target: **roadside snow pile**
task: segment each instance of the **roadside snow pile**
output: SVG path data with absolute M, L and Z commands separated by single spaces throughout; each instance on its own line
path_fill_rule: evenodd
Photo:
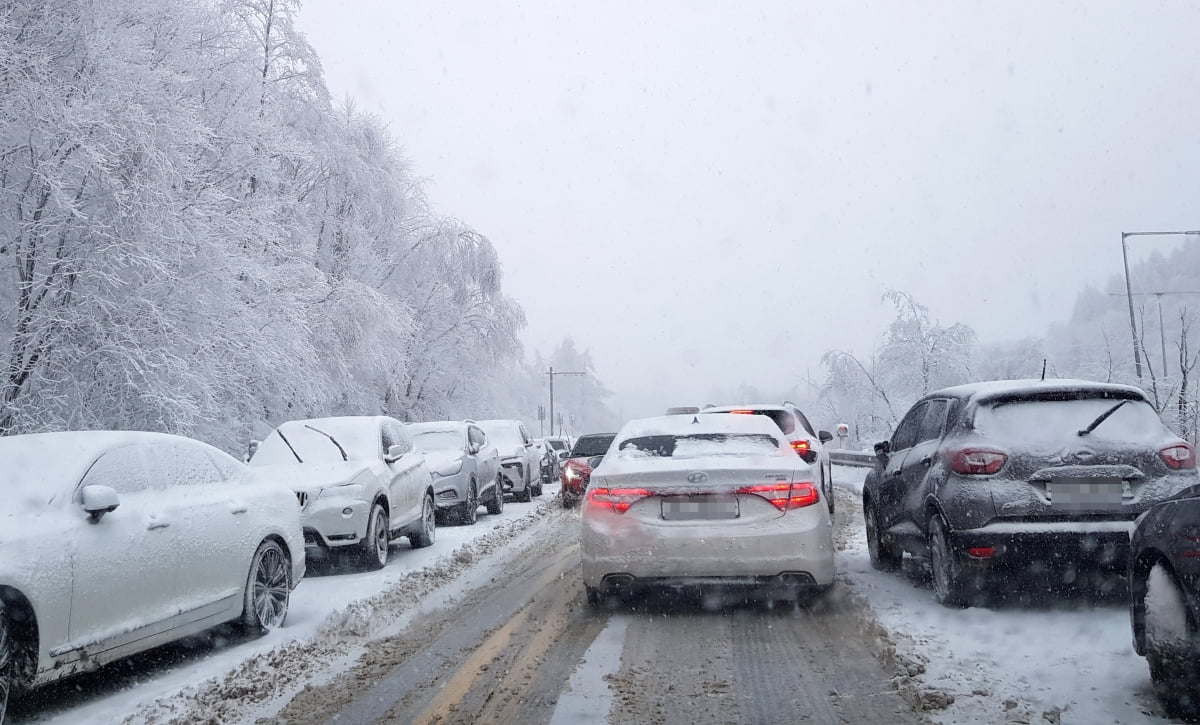
M 462 576 L 482 558 L 500 550 L 535 523 L 560 511 L 550 496 L 541 505 L 520 517 L 502 522 L 486 533 L 471 540 L 427 567 L 406 573 L 377 594 L 355 602 L 328 615 L 313 637 L 294 641 L 248 658 L 223 677 L 198 684 L 171 697 L 145 704 L 124 719 L 125 725 L 179 725 L 196 722 L 243 722 L 251 712 L 270 710 L 269 703 L 285 701 L 303 687 L 329 678 L 339 665 L 355 659 L 370 641 L 385 634 L 410 615 L 430 594 Z
M 1080 724 L 1164 722 L 1162 711 L 1154 697 L 1145 661 L 1133 651 L 1127 608 L 1123 600 L 1102 603 L 1055 600 L 1039 604 L 1000 604 L 993 608 L 946 609 L 934 601 L 925 569 L 918 563 L 906 558 L 904 572 L 878 573 L 870 565 L 857 492 L 868 469 L 837 468 L 834 477 L 842 491 L 838 503 L 853 519 L 838 548 L 839 577 L 865 599 L 894 648 L 900 671 L 909 673 L 893 683 L 912 704 L 924 710 L 935 723 L 1076 723 Z

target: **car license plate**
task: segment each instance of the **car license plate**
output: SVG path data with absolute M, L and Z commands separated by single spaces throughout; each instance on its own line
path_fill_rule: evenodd
M 1047 489 L 1052 507 L 1056 509 L 1071 510 L 1093 510 L 1099 508 L 1121 507 L 1127 486 L 1123 480 L 1116 478 L 1056 478 L 1049 482 Z
M 665 520 L 710 520 L 737 519 L 740 514 L 738 500 L 732 496 L 701 494 L 699 495 L 673 496 L 663 497 L 661 504 L 661 517 Z

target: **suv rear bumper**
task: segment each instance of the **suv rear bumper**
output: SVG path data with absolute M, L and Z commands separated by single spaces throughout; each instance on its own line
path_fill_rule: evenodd
M 1116 521 L 1074 522 L 997 522 L 973 529 L 958 530 L 950 533 L 950 546 L 964 555 L 965 562 L 994 566 L 1025 566 L 1038 562 L 1051 566 L 1090 565 L 1122 571 L 1127 565 L 1130 549 L 1130 535 L 1134 526 L 1134 521 Z M 989 555 L 984 551 L 972 554 L 970 549 L 993 550 Z

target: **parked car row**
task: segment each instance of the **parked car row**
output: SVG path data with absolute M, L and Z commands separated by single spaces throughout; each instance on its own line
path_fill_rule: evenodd
M 206 444 L 180 436 L 143 432 L 68 432 L 0 437 L 0 460 L 5 463 L 2 542 L 6 554 L 0 558 L 0 723 L 10 700 L 28 690 L 229 622 L 256 635 L 283 625 L 292 593 L 315 558 L 338 556 L 370 571 L 386 565 L 392 540 L 407 538 L 414 549 L 434 544 L 438 522 L 474 524 L 481 504 L 491 515 L 502 512 L 506 492 L 523 501 L 542 488 L 530 478 L 540 459 L 532 440 L 519 420 L 449 421 L 409 424 L 383 416 L 348 416 L 284 422 L 252 446 L 246 463 Z
M 1200 716 L 1200 485 L 1193 446 L 1166 428 L 1143 392 L 1134 387 L 1071 380 L 989 382 L 955 387 L 927 394 L 908 411 L 890 438 L 875 445 L 878 463 L 866 479 L 861 497 L 871 564 L 879 570 L 898 570 L 906 553 L 929 561 L 935 598 L 946 606 L 967 606 L 991 589 L 1008 587 L 1014 576 L 1033 572 L 1043 581 L 1073 583 L 1087 571 L 1105 571 L 1127 576 L 1135 649 L 1148 659 L 1152 677 L 1165 703 L 1174 711 Z

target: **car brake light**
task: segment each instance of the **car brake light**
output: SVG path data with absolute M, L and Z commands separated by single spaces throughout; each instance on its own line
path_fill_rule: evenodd
M 791 443 L 793 450 L 797 453 L 801 455 L 809 453 L 811 448 L 809 440 L 796 440 Z
M 1189 526 L 1177 532 L 1177 536 L 1185 542 L 1179 550 L 1180 555 L 1185 558 L 1200 558 L 1200 527 L 1194 526 Z
M 968 555 L 974 558 L 991 558 L 995 553 L 995 547 L 971 547 L 967 549 Z
M 1168 467 L 1176 470 L 1193 469 L 1196 467 L 1196 456 L 1194 448 L 1189 443 L 1179 443 L 1160 450 L 1159 454 Z
M 765 499 L 781 511 L 811 506 L 819 501 L 818 489 L 810 482 L 779 482 L 768 484 L 757 484 L 740 488 L 737 492 L 741 494 L 755 495 Z
M 989 475 L 997 473 L 1005 464 L 1008 457 L 1006 453 L 994 449 L 980 448 L 964 448 L 949 453 L 949 462 L 953 471 L 960 474 L 975 475 Z
M 612 488 L 591 488 L 588 495 L 591 502 L 599 508 L 611 509 L 618 513 L 625 513 L 633 503 L 640 499 L 651 495 L 651 491 L 644 489 Z

